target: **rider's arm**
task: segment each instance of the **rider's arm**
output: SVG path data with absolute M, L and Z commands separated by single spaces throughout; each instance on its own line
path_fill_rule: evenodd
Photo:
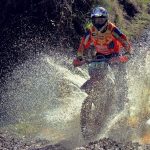
M 81 39 L 81 41 L 79 47 L 77 51 L 77 57 L 82 58 L 83 54 L 85 50 L 85 49 L 89 48 L 90 44 L 91 44 L 90 31 L 87 30 L 85 33 L 85 34 Z
M 131 51 L 131 46 L 125 34 L 123 34 L 116 26 L 112 32 L 113 36 L 120 42 L 125 49 L 126 51 L 130 53 Z

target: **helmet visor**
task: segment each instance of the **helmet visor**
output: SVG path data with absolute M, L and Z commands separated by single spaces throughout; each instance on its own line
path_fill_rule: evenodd
M 104 24 L 107 20 L 107 18 L 105 17 L 95 17 L 93 18 L 95 23 L 96 24 L 100 24 L 100 25 Z

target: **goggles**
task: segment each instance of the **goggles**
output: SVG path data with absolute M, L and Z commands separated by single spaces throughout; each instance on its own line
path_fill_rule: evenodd
M 107 18 L 105 17 L 93 17 L 95 24 L 104 24 L 107 20 Z

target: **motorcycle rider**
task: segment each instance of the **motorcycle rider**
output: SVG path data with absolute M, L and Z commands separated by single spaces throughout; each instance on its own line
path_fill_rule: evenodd
M 91 23 L 87 25 L 85 34 L 82 38 L 78 49 L 77 52 L 77 57 L 73 62 L 74 66 L 78 66 L 82 61 L 83 59 L 83 55 L 87 48 L 88 49 L 92 44 L 95 48 L 95 52 L 96 50 L 95 56 L 102 55 L 107 58 L 110 58 L 119 53 L 122 46 L 125 49 L 126 53 L 124 57 L 120 57 L 120 62 L 126 62 L 130 56 L 131 50 L 131 46 L 125 34 L 122 33 L 119 29 L 119 28 L 109 21 L 108 17 L 108 13 L 106 9 L 102 7 L 98 6 L 99 7 L 96 7 L 92 10 L 91 17 L 92 22 Z
M 127 88 L 125 76 L 125 66 L 121 65 L 117 65 L 119 71 L 116 72 L 115 79 L 115 83 L 107 79 L 107 75 L 108 67 L 107 63 L 104 63 L 104 67 L 101 67 L 102 63 L 90 63 L 88 68 L 90 79 L 85 82 L 80 89 L 84 89 L 88 95 L 86 99 L 84 100 L 81 113 L 81 129 L 85 137 L 91 129 L 95 135 L 98 132 L 93 129 L 99 128 L 104 121 L 103 119 L 106 118 L 106 115 L 113 112 L 115 108 L 111 107 L 112 100 L 117 100 L 113 103 L 116 107 L 115 111 L 120 111 L 124 108 L 124 103 L 126 100 L 126 94 Z M 77 51 L 77 57 L 73 61 L 73 65 L 76 67 L 82 65 L 84 60 L 84 55 L 87 49 L 91 46 L 95 48 L 94 58 L 97 59 L 105 58 L 108 59 L 112 59 L 116 56 L 120 57 L 119 58 L 119 62 L 127 62 L 130 57 L 132 49 L 130 44 L 125 34 L 122 33 L 114 24 L 109 21 L 108 17 L 108 13 L 106 9 L 98 6 L 93 9 L 91 14 L 91 18 L 92 22 L 87 25 L 85 33 L 81 40 L 79 47 Z M 90 109 L 90 103 L 93 103 L 96 109 L 97 109 L 94 114 L 95 118 L 92 122 L 94 123 L 91 127 L 87 124 L 88 120 L 87 114 L 92 111 L 86 109 Z M 121 56 L 119 56 L 122 48 L 124 48 L 125 54 Z M 117 91 L 117 99 L 115 95 L 115 91 Z M 97 123 L 98 127 L 93 128 Z

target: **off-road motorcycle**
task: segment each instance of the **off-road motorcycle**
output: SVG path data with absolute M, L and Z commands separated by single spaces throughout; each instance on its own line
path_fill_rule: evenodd
M 89 59 L 84 59 L 77 65 L 74 67 L 78 67 L 85 64 L 88 64 L 88 70 L 90 77 L 90 78 L 81 88 L 82 90 L 83 88 L 88 95 L 84 102 L 83 102 L 80 115 L 81 121 L 80 120 L 81 126 L 81 131 L 84 138 L 87 139 L 95 136 L 99 133 L 105 122 L 109 114 L 111 114 L 111 106 L 115 97 L 115 93 L 116 89 L 114 78 L 113 80 L 111 76 L 109 78 L 109 74 L 111 71 L 111 66 L 114 65 L 120 64 L 122 62 L 127 62 L 129 58 L 128 56 L 127 58 L 126 53 L 124 55 L 114 54 L 105 57 L 104 55 L 96 55 L 95 58 Z

